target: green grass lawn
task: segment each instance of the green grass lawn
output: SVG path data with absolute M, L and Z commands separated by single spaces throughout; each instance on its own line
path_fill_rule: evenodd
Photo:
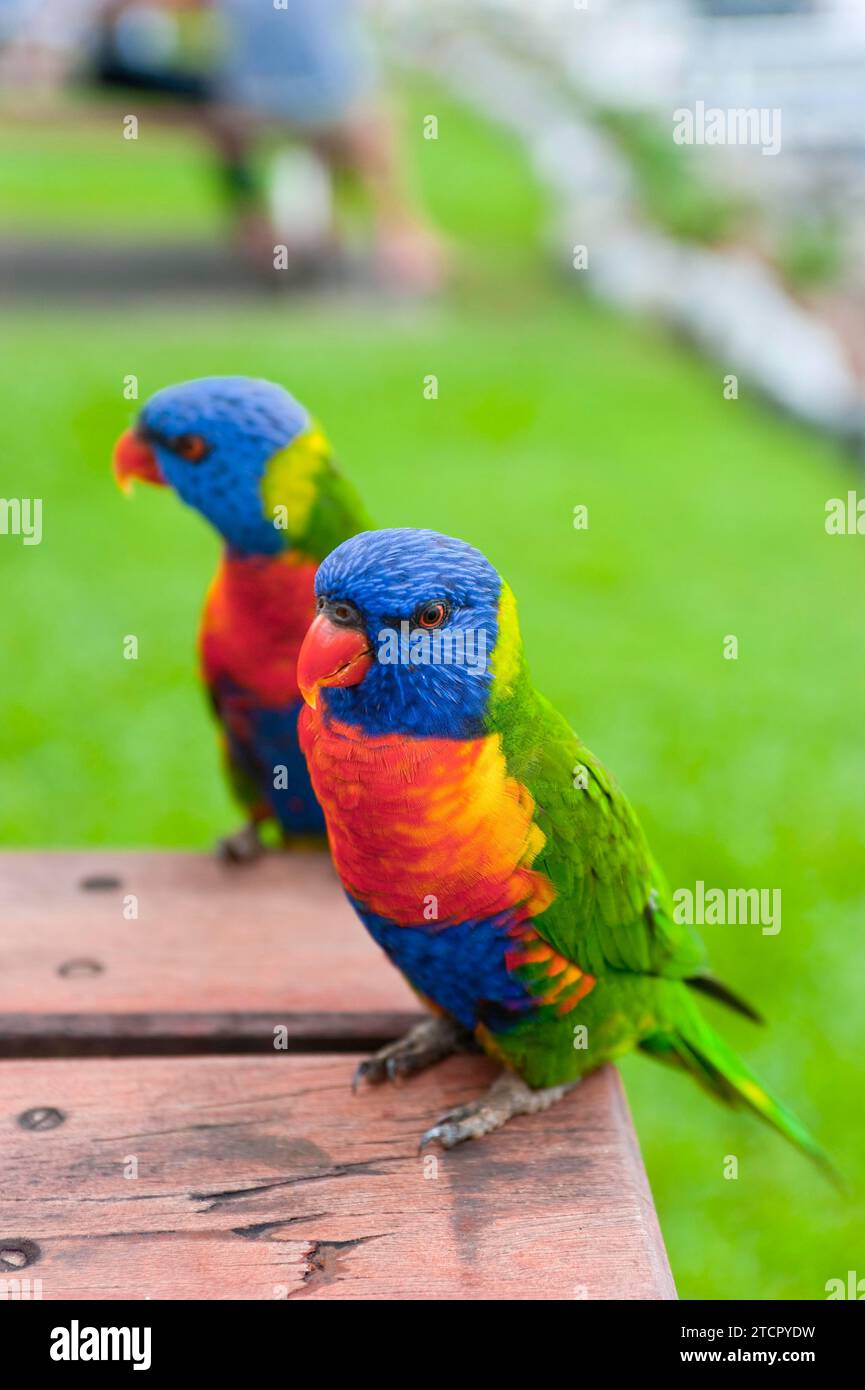
M 864 1270 L 860 1098 L 865 1090 L 862 1046 L 865 780 L 861 756 L 865 661 L 861 632 L 862 539 L 826 536 L 823 505 L 856 484 L 833 449 L 770 414 L 741 381 L 741 400 L 722 399 L 722 369 L 700 362 L 657 330 L 623 321 L 579 298 L 575 286 L 546 274 L 539 252 L 543 206 L 515 146 L 425 89 L 409 102 L 407 126 L 424 194 L 460 252 L 455 290 L 439 306 L 409 310 L 251 301 L 242 308 L 213 305 L 7 308 L 3 335 L 0 449 L 3 494 L 44 498 L 44 541 L 38 547 L 0 536 L 3 653 L 0 836 L 7 846 L 205 846 L 237 820 L 220 776 L 193 655 L 197 616 L 218 546 L 202 522 L 169 495 L 141 487 L 130 501 L 113 488 L 108 463 L 112 444 L 135 408 L 121 396 L 124 375 L 138 374 L 142 397 L 169 381 L 206 373 L 243 372 L 281 379 L 317 413 L 380 524 L 424 525 L 461 535 L 486 551 L 515 587 L 534 675 L 630 792 L 672 884 L 781 888 L 784 926 L 775 937 L 748 926 L 705 928 L 717 972 L 764 1010 L 772 1026 L 762 1031 L 725 1016 L 724 1031 L 816 1132 L 852 1182 L 852 1196 L 837 1197 L 800 1157 L 746 1116 L 724 1112 L 685 1081 L 641 1058 L 623 1068 L 679 1290 L 685 1298 L 822 1297 L 826 1280 Z M 186 169 L 199 166 L 185 144 L 160 133 L 157 145 L 66 160 L 62 139 L 16 152 L 0 141 L 0 177 L 15 188 L 15 231 L 31 226 L 168 231 L 177 223 L 211 229 L 215 210 L 190 212 Z M 440 141 L 421 141 L 419 116 L 439 113 Z M 573 530 L 575 504 L 589 506 L 589 530 Z M 123 660 L 124 635 L 139 637 L 139 660 Z M 426 374 L 439 376 L 439 400 L 423 399 Z M 722 1178 L 726 1155 L 739 1157 L 738 1181 Z M 721 656 L 726 635 L 739 638 L 738 661 Z

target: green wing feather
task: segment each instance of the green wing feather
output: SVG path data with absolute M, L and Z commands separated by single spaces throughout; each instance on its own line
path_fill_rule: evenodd
M 615 991 L 603 1007 L 630 1014 L 630 1024 L 617 1024 L 607 1056 L 613 1056 L 627 1045 L 627 1034 L 648 1053 L 686 1069 L 713 1094 L 731 1105 L 745 1104 L 818 1163 L 831 1178 L 834 1174 L 826 1155 L 798 1119 L 762 1085 L 735 1052 L 704 1021 L 688 984 L 755 1019 L 754 1011 L 708 974 L 703 945 L 692 927 L 674 922 L 668 886 L 653 858 L 635 814 L 623 792 L 550 703 L 534 689 L 523 659 L 512 596 L 505 585 L 500 606 L 500 635 L 494 669 L 488 728 L 500 735 L 510 774 L 528 789 L 535 801 L 535 818 L 546 839 L 533 864 L 553 882 L 557 894 L 548 908 L 533 919 L 535 930 L 559 952 Z M 586 1003 L 599 1009 L 600 1001 L 591 993 Z
M 546 874 L 556 887 L 556 899 L 535 922 L 536 929 L 561 953 L 595 976 L 610 969 L 679 978 L 700 973 L 705 964 L 704 948 L 693 928 L 674 923 L 668 886 L 652 856 L 635 813 L 614 780 L 545 698 L 533 689 L 524 671 L 500 728 L 509 772 L 530 791 L 536 804 L 536 820 L 546 839 L 533 867 Z

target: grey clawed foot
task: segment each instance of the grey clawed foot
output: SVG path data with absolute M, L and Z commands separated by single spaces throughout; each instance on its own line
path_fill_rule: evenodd
M 438 1143 L 445 1149 L 450 1149 L 470 1138 L 477 1138 L 501 1128 L 508 1120 L 517 1115 L 532 1114 L 546 1109 L 561 1100 L 578 1082 L 534 1090 L 513 1073 L 504 1072 L 482 1096 L 447 1113 L 440 1121 L 425 1132 L 420 1141 L 419 1151 L 429 1144 Z
M 460 1049 L 471 1037 L 450 1018 L 436 1017 L 424 1020 L 411 1029 L 404 1037 L 382 1048 L 357 1066 L 352 1082 L 352 1088 L 355 1093 L 363 1082 L 376 1084 L 420 1071 Z
M 266 852 L 260 837 L 258 827 L 255 822 L 249 822 L 239 830 L 220 839 L 215 846 L 215 856 L 221 862 L 228 864 L 249 864 Z

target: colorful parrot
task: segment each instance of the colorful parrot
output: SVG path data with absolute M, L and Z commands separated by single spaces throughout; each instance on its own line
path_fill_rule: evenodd
M 307 707 L 299 718 L 300 741 L 327 824 L 335 864 L 347 894 L 371 934 L 435 1015 L 361 1064 L 354 1080 L 376 1082 L 416 1071 L 474 1040 L 505 1069 L 486 1094 L 446 1115 L 422 1137 L 449 1147 L 496 1129 L 514 1115 L 537 1112 L 562 1098 L 587 1072 L 635 1047 L 689 1073 L 722 1101 L 748 1106 L 817 1161 L 826 1161 L 812 1137 L 702 1018 L 696 996 L 702 992 L 758 1021 L 754 1012 L 707 971 L 702 945 L 693 929 L 674 922 L 670 893 L 629 803 L 605 769 L 533 685 L 523 653 L 513 593 L 486 558 L 469 544 L 429 531 L 398 528 L 355 535 L 323 561 L 316 578 L 317 614 L 300 651 L 297 676 Z
M 265 821 L 275 821 L 284 839 L 300 835 L 323 835 L 324 824 L 297 741 L 297 717 L 302 705 L 296 677 L 297 652 L 314 613 L 314 576 L 319 561 L 343 539 L 370 524 L 357 495 L 336 468 L 326 437 L 288 392 L 272 382 L 241 377 L 213 377 L 176 384 L 157 392 L 141 410 L 136 426 L 121 437 L 114 452 L 115 474 L 122 487 L 135 478 L 172 487 L 183 501 L 201 513 L 222 536 L 225 547 L 205 601 L 199 635 L 200 666 L 221 732 L 228 781 L 249 818 L 242 830 L 220 841 L 217 852 L 228 861 L 252 860 L 262 849 L 260 829 Z

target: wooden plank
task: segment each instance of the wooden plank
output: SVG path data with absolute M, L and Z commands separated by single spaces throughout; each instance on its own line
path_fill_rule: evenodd
M 311 850 L 274 854 L 249 867 L 225 867 L 208 855 L 128 852 L 0 854 L 0 1048 L 4 1055 L 152 1051 L 173 1046 L 191 1051 L 226 1046 L 228 1037 L 238 1039 L 241 1046 L 271 1048 L 274 1026 L 285 1027 L 290 1045 L 371 1046 L 404 1030 L 419 1008 L 414 995 L 368 936 L 344 897 L 326 853 Z
M 418 1136 L 442 1111 L 469 1098 L 488 1083 L 495 1069 L 483 1058 L 453 1058 L 407 1084 L 350 1094 L 354 1057 L 280 1056 L 0 1062 L 0 1277 L 40 1280 L 42 1298 L 107 1299 L 666 1299 L 676 1297 L 618 1075 L 612 1067 L 595 1074 L 549 1112 L 513 1121 L 503 1131 L 450 1152 L 417 1153 Z
M 164 1012 L 149 1014 L 37 1014 L 25 1012 L 0 1015 L 0 1057 L 196 1055 L 218 1053 L 262 1053 L 278 1050 L 297 1052 L 342 1052 L 376 1048 L 405 1033 L 424 1016 L 421 1012 L 393 1012 L 291 1013 L 284 1010 L 281 1014 Z

